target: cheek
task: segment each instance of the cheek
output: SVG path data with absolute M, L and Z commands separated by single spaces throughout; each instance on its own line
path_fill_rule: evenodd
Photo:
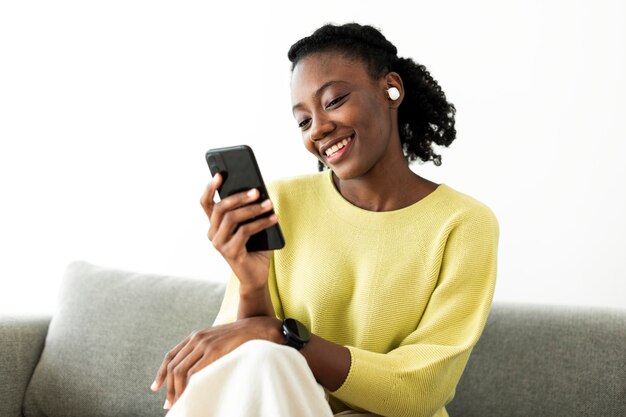
M 392 121 L 391 114 L 387 107 L 382 106 L 380 103 L 371 103 L 369 110 L 371 117 L 367 121 L 369 129 L 377 138 L 381 139 L 381 146 L 384 146 L 385 139 L 386 139 L 391 135 L 392 129 Z
M 318 157 L 318 153 L 316 148 L 312 141 L 310 140 L 309 139 L 307 135 L 302 135 L 302 139 L 304 147 L 317 158 Z
M 383 123 L 385 115 L 385 108 L 374 98 L 369 98 L 359 103 L 358 111 L 355 111 L 350 115 L 353 123 L 363 128 L 371 134 L 379 135 L 383 129 Z

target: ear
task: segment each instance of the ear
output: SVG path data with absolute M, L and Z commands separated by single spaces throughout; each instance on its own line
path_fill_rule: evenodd
M 385 98 L 389 104 L 390 108 L 394 108 L 397 109 L 402 102 L 404 97 L 404 89 L 402 80 L 399 74 L 395 72 L 389 72 L 384 78 L 384 90 Z M 394 100 L 389 97 L 387 90 L 394 87 L 398 90 L 399 94 L 398 98 Z

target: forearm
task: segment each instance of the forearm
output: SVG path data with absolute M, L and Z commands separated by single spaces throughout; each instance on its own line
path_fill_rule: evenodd
M 317 381 L 323 386 L 330 391 L 335 391 L 343 384 L 346 379 L 350 369 L 351 363 L 351 355 L 349 349 L 344 346 L 333 343 L 315 335 L 311 335 L 311 339 L 301 351 L 308 363 Z
M 334 391 L 341 387 L 346 379 L 351 367 L 351 353 L 347 347 L 326 340 L 316 335 L 312 334 L 308 343 L 299 351 L 305 358 L 318 383 L 330 391 Z M 282 321 L 276 318 L 265 337 L 269 340 L 279 344 L 286 344 L 285 336 L 282 331 Z

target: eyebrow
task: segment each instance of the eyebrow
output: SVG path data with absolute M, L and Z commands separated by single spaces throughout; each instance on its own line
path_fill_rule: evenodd
M 337 80 L 331 80 L 323 84 L 315 91 L 314 96 L 317 97 L 321 94 L 324 90 L 332 85 L 339 83 L 346 83 L 345 81 Z M 302 103 L 296 103 L 292 108 L 292 113 L 298 108 L 303 107 Z

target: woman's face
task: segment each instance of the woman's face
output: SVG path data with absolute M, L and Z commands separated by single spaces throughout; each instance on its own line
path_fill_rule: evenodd
M 302 136 L 305 147 L 323 163 L 331 169 L 339 179 L 345 180 L 362 177 L 370 173 L 374 167 L 392 159 L 387 157 L 402 151 L 392 110 L 400 103 L 390 102 L 386 91 L 390 86 L 388 76 L 374 81 L 369 75 L 365 64 L 359 60 L 348 58 L 337 52 L 322 52 L 309 55 L 299 61 L 292 73 L 291 87 L 294 118 L 302 132 Z

